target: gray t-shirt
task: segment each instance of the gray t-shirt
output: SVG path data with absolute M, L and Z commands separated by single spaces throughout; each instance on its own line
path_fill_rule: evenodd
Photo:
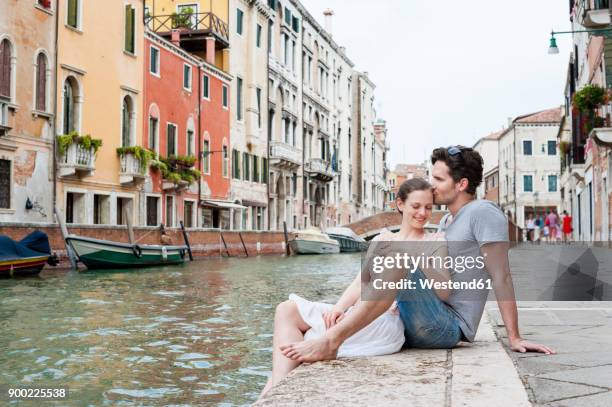
M 495 242 L 508 242 L 508 222 L 502 211 L 493 202 L 486 200 L 475 200 L 462 207 L 453 218 L 451 223 L 446 226 L 446 239 L 448 243 L 449 256 L 467 256 L 476 257 L 481 256 L 480 249 L 485 244 Z M 461 329 L 466 339 L 471 342 L 474 338 L 485 306 L 489 290 L 485 288 L 483 289 L 453 290 L 450 297 L 446 302 L 459 317 Z M 485 268 L 474 267 L 470 268 L 466 267 L 463 272 L 451 271 L 451 280 L 456 281 L 489 280 L 490 276 Z M 444 226 L 447 219 L 443 218 L 440 224 Z

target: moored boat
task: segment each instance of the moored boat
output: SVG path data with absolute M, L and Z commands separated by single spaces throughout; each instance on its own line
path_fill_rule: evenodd
M 354 231 L 349 228 L 345 227 L 333 227 L 326 230 L 327 235 L 331 238 L 339 242 L 341 252 L 358 252 L 367 250 L 369 244 L 364 239 L 357 235 Z
M 73 235 L 67 235 L 66 240 L 77 256 L 80 261 L 89 269 L 127 268 L 172 265 L 180 264 L 184 263 L 188 247 L 184 245 L 171 246 L 122 243 Z
M 310 229 L 297 232 L 294 238 L 289 241 L 289 246 L 294 253 L 301 254 L 332 254 L 340 252 L 340 245 L 336 240 L 332 239 L 325 234 L 315 229 Z
M 44 268 L 45 264 L 50 263 L 51 251 L 47 235 L 40 231 L 35 231 L 30 234 L 20 241 L 15 241 L 6 236 L 0 236 L 0 276 L 8 277 L 13 276 L 25 276 L 36 275 Z

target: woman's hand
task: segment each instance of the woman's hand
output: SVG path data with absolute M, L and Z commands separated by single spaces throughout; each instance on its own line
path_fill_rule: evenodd
M 339 308 L 335 306 L 331 309 L 331 310 L 324 313 L 323 312 L 323 317 L 325 324 L 326 329 L 329 329 L 336 324 L 341 321 L 344 317 L 344 311 Z

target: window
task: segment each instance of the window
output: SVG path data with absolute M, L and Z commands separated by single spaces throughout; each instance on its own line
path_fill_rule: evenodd
M 237 102 L 236 106 L 237 112 L 237 120 L 241 121 L 243 118 L 242 106 L 243 86 L 243 81 L 242 79 L 238 77 L 237 80 Z
M 557 176 L 555 175 L 548 175 L 548 192 L 557 192 Z
M 210 99 L 210 79 L 208 75 L 204 75 L 203 78 L 203 86 L 202 84 L 203 90 L 203 97 L 206 99 Z
M 63 127 L 62 125 L 63 134 L 68 134 L 76 129 L 75 120 L 75 105 L 74 101 L 76 96 L 76 86 L 74 78 L 67 78 L 64 84 L 63 97 Z
M 167 157 L 176 155 L 176 129 L 177 131 L 176 125 L 169 123 L 167 125 L 167 147 L 166 145 L 167 153 Z
M 134 55 L 135 51 L 135 9 L 130 5 L 125 5 L 125 43 L 124 50 Z
M 159 222 L 158 212 L 159 198 L 157 197 L 148 196 L 146 199 L 146 226 L 158 226 Z
M 36 73 L 36 110 L 43 111 L 47 111 L 46 100 L 46 85 L 47 81 L 46 77 L 47 71 L 47 59 L 44 53 L 39 53 L 37 58 Z
M 79 22 L 80 18 L 79 13 L 80 0 L 67 0 L 67 17 L 66 24 L 71 27 L 76 29 L 79 28 Z
M 187 155 L 190 156 L 194 155 L 195 146 L 194 145 L 194 131 L 190 129 L 188 130 L 187 131 Z
M 268 182 L 268 163 L 267 158 L 263 157 L 262 160 L 262 175 L 261 182 L 265 184 L 266 183 Z
M 285 23 L 290 26 L 291 26 L 292 22 L 292 17 L 291 10 L 287 7 L 285 7 Z
M 150 73 L 159 76 L 160 58 L 160 50 L 152 46 L 150 48 Z
M 260 173 L 259 168 L 260 170 L 259 164 L 260 166 L 260 161 L 258 156 L 253 156 L 253 177 L 252 181 L 257 183 L 260 182 Z
M 258 128 L 261 128 L 261 100 L 262 92 L 261 88 L 256 88 L 257 107 L 258 123 Z
M 93 217 L 93 224 L 110 224 L 110 198 L 108 195 L 94 194 Z
M 242 35 L 243 33 L 243 16 L 244 14 L 242 10 L 238 9 L 237 10 L 237 20 L 236 24 L 237 34 Z
M 148 144 L 149 148 L 153 151 L 158 152 L 158 119 L 150 116 L 149 121 L 149 140 Z
M 11 44 L 8 39 L 4 39 L 0 44 L 0 96 L 10 99 L 11 97 L 11 91 L 12 69 L 11 62 L 12 64 L 12 53 Z
M 2 159 L 0 159 L 0 209 L 11 209 L 11 186 L 12 185 L 11 178 L 11 161 Z
M 300 31 L 299 21 L 301 21 L 296 17 L 294 16 L 292 19 L 292 28 L 294 32 L 299 33 Z
M 532 155 L 532 141 L 530 140 L 524 140 L 523 143 L 523 154 L 526 155 Z
M 533 176 L 531 175 L 524 175 L 523 178 L 523 191 L 526 192 L 533 192 Z
M 166 196 L 166 219 L 165 226 L 171 227 L 174 226 L 174 197 L 172 196 Z
M 191 91 L 192 71 L 192 69 L 190 65 L 186 64 L 184 64 L 183 77 L 183 88 L 187 90 Z
M 222 105 L 224 108 L 228 108 L 228 89 L 226 85 L 223 85 L 222 90 Z
M 123 100 L 122 109 L 122 146 L 125 147 L 131 146 L 132 134 L 132 120 L 133 112 L 131 100 L 128 96 L 125 96 Z
M 203 143 L 203 148 L 202 150 L 203 156 L 202 160 L 203 164 L 203 169 L 204 173 L 209 174 L 210 172 L 210 158 L 209 160 L 210 151 L 209 140 L 204 140 Z
M 547 143 L 547 152 L 549 156 L 555 156 L 557 147 L 556 146 L 556 140 L 549 140 Z
M 224 145 L 222 150 L 223 154 L 223 167 L 222 171 L 223 173 L 223 177 L 228 177 L 229 168 L 229 164 L 228 147 L 225 145 Z
M 250 157 L 248 153 L 244 152 L 243 155 L 243 178 L 246 182 L 251 180 L 250 175 Z
M 233 165 L 232 170 L 233 178 L 236 179 L 240 179 L 240 153 L 235 149 L 233 149 L 232 152 Z
M 185 228 L 191 228 L 195 225 L 193 225 L 194 210 L 193 211 L 194 206 L 192 201 L 185 201 L 184 204 L 184 214 L 183 212 L 184 224 Z
M 261 42 L 262 30 L 262 26 L 259 24 L 257 24 L 256 29 L 256 46 L 257 48 L 261 48 Z

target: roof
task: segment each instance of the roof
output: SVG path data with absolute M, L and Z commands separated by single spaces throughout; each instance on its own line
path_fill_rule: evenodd
M 398 175 L 403 176 L 405 176 L 411 173 L 415 174 L 416 173 L 418 174 L 427 172 L 427 167 L 423 165 L 419 164 L 397 164 L 394 169 L 393 172 Z
M 525 115 L 517 117 L 514 121 L 514 123 L 528 124 L 533 123 L 560 123 L 563 115 L 563 111 L 562 107 L 558 107 L 549 109 Z

